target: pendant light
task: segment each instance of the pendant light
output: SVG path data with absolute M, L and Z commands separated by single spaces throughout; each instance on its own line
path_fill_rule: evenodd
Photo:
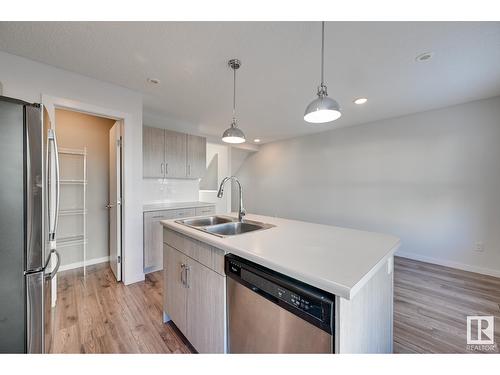
M 231 59 L 228 63 L 229 67 L 233 69 L 233 115 L 230 127 L 224 131 L 222 137 L 222 141 L 226 143 L 238 144 L 246 141 L 243 131 L 238 128 L 237 125 L 235 113 L 236 113 L 236 71 L 241 65 L 241 61 L 237 59 Z
M 339 104 L 333 99 L 328 97 L 326 85 L 324 83 L 324 29 L 325 23 L 323 20 L 322 25 L 321 57 L 321 83 L 317 91 L 318 98 L 314 99 L 307 107 L 304 114 L 304 121 L 311 123 L 324 123 L 333 121 L 341 117 L 341 114 Z

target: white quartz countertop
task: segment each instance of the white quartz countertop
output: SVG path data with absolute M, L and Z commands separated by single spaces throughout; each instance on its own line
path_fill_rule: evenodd
M 164 210 L 175 209 L 194 208 L 211 206 L 215 206 L 215 203 L 212 203 L 196 201 L 197 202 L 162 202 L 143 204 L 143 212 L 152 211 Z
M 177 223 L 173 220 L 165 220 L 160 222 L 166 227 L 193 238 L 276 271 L 344 298 L 351 299 L 373 275 L 396 251 L 400 245 L 400 240 L 395 236 L 377 233 L 279 218 L 248 214 L 245 219 L 274 224 L 273 228 L 221 238 Z

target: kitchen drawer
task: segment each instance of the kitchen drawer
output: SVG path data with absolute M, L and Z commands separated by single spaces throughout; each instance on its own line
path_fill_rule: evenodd
M 194 208 L 185 208 L 187 209 L 182 209 L 170 210 L 171 214 L 171 219 L 178 218 L 184 218 L 189 217 L 196 216 L 196 209 Z
M 165 228 L 164 231 L 164 235 L 163 239 L 164 243 L 174 248 L 223 276 L 224 274 L 224 251 L 199 241 L 192 239 L 172 230 Z
M 188 208 L 186 209 L 175 209 L 156 211 L 150 211 L 144 213 L 144 218 L 147 219 L 165 220 L 179 218 L 189 217 L 196 216 L 196 208 Z
M 206 207 L 202 207 L 196 208 L 196 216 L 200 216 L 213 215 L 216 213 L 215 210 L 215 206 L 208 206 Z

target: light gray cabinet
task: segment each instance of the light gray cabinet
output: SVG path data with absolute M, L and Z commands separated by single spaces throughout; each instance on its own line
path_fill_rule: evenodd
M 187 158 L 187 141 L 188 135 L 186 134 L 168 130 L 165 130 L 165 178 L 184 178 L 188 177 L 186 172 Z
M 188 288 L 187 299 L 187 331 L 186 336 L 192 345 L 201 353 L 224 353 L 224 342 L 223 338 L 224 326 L 224 298 L 225 282 L 224 277 L 192 259 L 188 258 L 187 268 L 187 284 Z
M 144 263 L 143 265 L 145 273 L 148 273 L 161 270 L 163 266 L 163 228 L 160 222 L 164 220 L 197 216 L 195 208 L 189 208 L 185 209 L 178 209 L 158 211 L 146 212 L 144 214 Z
M 164 130 L 145 126 L 143 129 L 143 177 L 148 178 L 164 178 L 165 149 L 165 143 Z
M 177 250 L 165 244 L 164 245 L 164 305 L 168 312 L 170 317 L 175 323 L 181 332 L 187 332 L 187 298 L 186 287 L 184 281 L 186 270 L 187 257 Z
M 187 178 L 202 178 L 206 170 L 206 139 L 202 137 L 191 135 L 187 135 Z
M 143 129 L 143 178 L 184 178 L 195 179 L 200 178 L 204 175 L 206 168 L 206 138 L 168 130 L 144 126 Z
M 164 269 L 164 281 L 166 298 L 164 300 L 164 311 L 172 320 L 199 353 L 223 353 L 225 349 L 225 294 L 226 278 L 224 274 L 224 252 L 208 245 L 184 236 L 168 229 L 164 229 L 164 256 L 166 260 L 166 265 Z
M 209 206 L 205 207 L 202 207 L 196 208 L 196 216 L 201 216 L 214 215 L 216 212 L 215 206 Z

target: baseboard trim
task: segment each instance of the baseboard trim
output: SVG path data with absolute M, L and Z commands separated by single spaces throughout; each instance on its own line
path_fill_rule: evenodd
M 71 263 L 66 265 L 62 265 L 59 267 L 59 271 L 64 271 L 83 267 L 84 266 L 84 262 L 82 261 L 78 261 L 80 262 Z M 96 258 L 87 260 L 85 263 L 86 266 L 108 262 L 109 260 L 109 256 L 105 256 L 107 257 Z
M 481 274 L 500 278 L 500 270 L 496 270 L 477 266 L 470 265 L 458 262 L 451 261 L 439 259 L 418 254 L 403 252 L 397 252 L 394 256 L 399 256 L 405 258 L 434 264 L 457 269 Z
M 163 270 L 163 266 L 158 266 L 154 267 L 155 266 L 148 268 L 144 269 L 144 274 L 148 274 L 153 272 L 157 272 L 158 271 Z

